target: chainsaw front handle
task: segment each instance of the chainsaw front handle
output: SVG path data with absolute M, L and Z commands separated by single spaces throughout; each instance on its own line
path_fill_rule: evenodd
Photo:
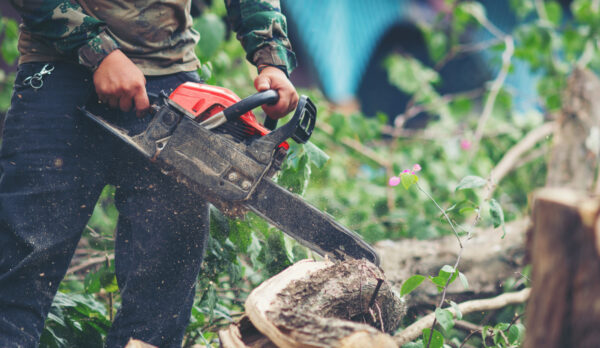
M 316 123 L 317 111 L 316 106 L 306 95 L 300 96 L 298 104 L 293 116 L 287 123 L 264 136 L 265 140 L 273 142 L 277 144 L 286 140 L 291 137 L 295 141 L 300 144 L 303 144 L 307 142 L 311 136 Z
M 228 121 L 231 121 L 237 119 L 248 112 L 259 106 L 267 104 L 271 105 L 276 104 L 279 100 L 279 96 L 276 90 L 269 89 L 252 95 L 241 100 L 223 110 L 223 113 Z

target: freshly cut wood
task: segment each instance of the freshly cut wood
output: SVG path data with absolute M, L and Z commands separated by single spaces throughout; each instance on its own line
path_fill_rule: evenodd
M 527 322 L 526 348 L 541 347 L 598 347 L 600 343 L 600 281 L 598 277 L 600 273 L 600 201 L 596 198 L 590 198 L 579 191 L 546 188 L 537 192 L 534 199 L 532 215 L 533 226 L 528 247 L 532 265 L 532 288 L 526 314 Z
M 396 347 L 392 337 L 384 332 L 392 332 L 398 328 L 405 311 L 405 305 L 393 290 L 380 269 L 368 261 L 358 260 L 339 262 L 303 260 L 293 265 L 274 277 L 270 278 L 252 291 L 245 304 L 247 315 L 254 327 L 268 338 L 271 342 L 261 341 L 258 346 L 244 338 L 242 331 L 248 331 L 242 322 L 236 327 L 220 332 L 221 343 L 223 347 L 299 347 Z
M 276 348 L 277 346 L 266 336 L 256 329 L 247 316 L 243 316 L 239 321 L 231 325 L 226 329 L 219 331 L 219 336 L 221 347 L 228 348 Z
M 159 348 L 139 340 L 134 339 L 130 339 L 125 347 L 126 348 Z

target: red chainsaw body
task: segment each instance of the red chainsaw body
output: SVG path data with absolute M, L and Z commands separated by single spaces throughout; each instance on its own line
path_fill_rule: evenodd
M 230 90 L 223 87 L 191 82 L 186 82 L 177 87 L 171 94 L 169 98 L 183 108 L 193 115 L 196 121 L 201 122 L 241 100 L 242 99 Z M 248 130 L 250 131 L 249 135 L 264 135 L 271 132 L 258 122 L 254 114 L 250 111 L 240 117 L 243 123 L 249 126 Z

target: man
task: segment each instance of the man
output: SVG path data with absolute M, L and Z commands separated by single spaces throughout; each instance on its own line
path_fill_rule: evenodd
M 120 214 L 115 243 L 117 279 L 121 290 L 122 304 L 107 338 L 107 347 L 122 347 L 132 337 L 160 347 L 180 347 L 194 297 L 194 284 L 199 271 L 207 236 L 208 222 L 207 205 L 136 156 L 124 150 L 122 145 L 81 118 L 76 108 L 94 99 L 112 109 L 103 116 L 113 123 L 134 133 L 143 131 L 151 118 L 141 118 L 149 107 L 148 92 L 170 91 L 185 81 L 199 81 L 196 71 L 200 65 L 193 51 L 199 35 L 191 28 L 190 0 L 77 0 L 10 0 L 23 18 L 19 46 L 21 55 L 10 109 L 7 114 L 0 158 L 0 341 L 0 347 L 35 347 L 39 340 L 50 305 L 101 190 L 109 182 L 117 187 L 115 201 Z M 260 72 L 254 83 L 257 90 L 276 89 L 281 97 L 278 104 L 263 107 L 270 117 L 279 118 L 295 108 L 298 97 L 286 75 L 296 64 L 287 36 L 285 19 L 276 0 L 226 0 L 229 16 L 250 61 L 257 66 Z

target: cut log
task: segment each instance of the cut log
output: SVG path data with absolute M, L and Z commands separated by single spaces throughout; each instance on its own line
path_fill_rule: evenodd
M 456 302 L 478 298 L 488 298 L 507 291 L 515 291 L 503 287 L 504 282 L 511 277 L 517 279 L 521 277 L 520 273 L 524 264 L 526 231 L 529 224 L 529 219 L 525 219 L 506 224 L 506 237 L 501 239 L 502 233 L 498 228 L 479 229 L 474 232 L 472 239 L 467 242 L 461 258 L 459 270 L 468 278 L 469 286 L 466 290 L 459 281 L 454 282 L 448 289 L 448 296 Z M 380 241 L 374 245 L 381 258 L 381 266 L 389 281 L 398 289 L 404 281 L 415 274 L 428 275 L 437 275 L 442 266 L 455 264 L 459 249 L 455 236 L 449 236 L 432 240 L 421 240 L 409 239 L 394 241 Z M 406 301 L 408 307 L 419 312 L 420 306 L 429 310 L 439 302 L 439 294 L 436 287 L 431 282 L 424 282 L 421 286 L 407 296 Z
M 327 261 L 304 260 L 293 265 L 274 277 L 267 280 L 251 292 L 245 304 L 246 313 L 253 326 L 272 342 L 259 341 L 255 337 L 252 342 L 243 333 L 250 332 L 243 322 L 219 333 L 222 346 L 226 348 L 253 347 L 318 347 L 396 347 L 391 336 L 384 332 L 392 332 L 398 328 L 405 311 L 404 303 L 395 293 L 379 268 L 364 260 L 357 260 L 334 263 Z
M 159 348 L 139 340 L 134 339 L 130 339 L 125 347 L 126 348 Z
M 533 225 L 528 248 L 532 264 L 532 288 L 527 308 L 527 331 L 525 348 L 542 347 L 598 347 L 600 343 L 600 283 L 598 276 L 600 272 L 600 200 L 588 198 L 585 194 L 570 190 L 546 188 L 536 193 L 533 205 L 532 217 Z

